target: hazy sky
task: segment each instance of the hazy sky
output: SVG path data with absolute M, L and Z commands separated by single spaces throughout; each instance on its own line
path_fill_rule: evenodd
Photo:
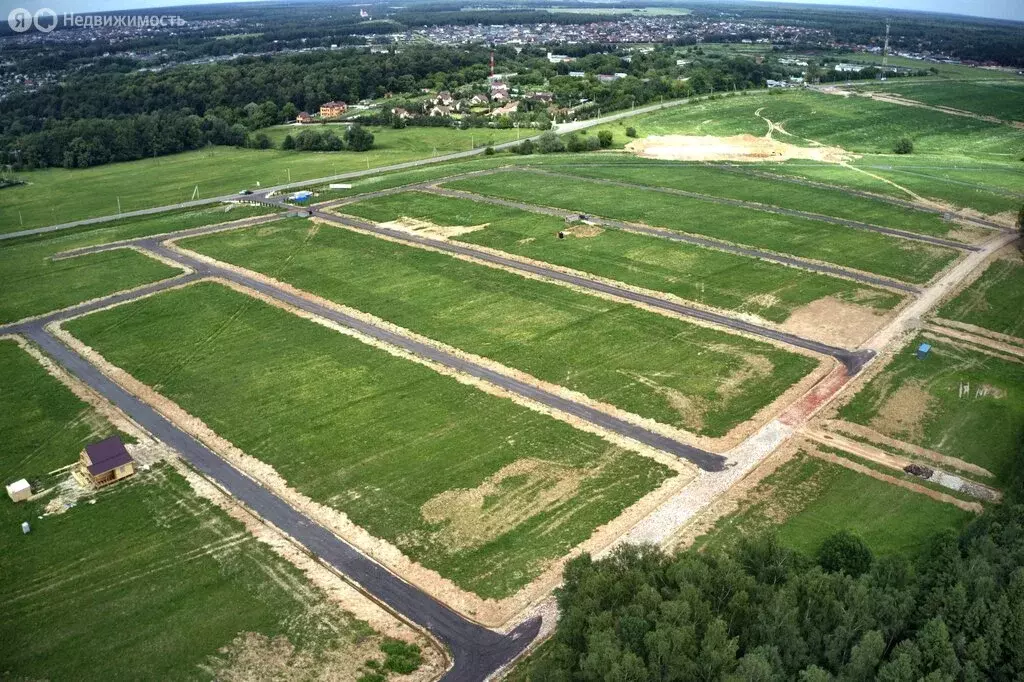
M 1024 0 L 769 0 L 776 2 L 801 2 L 805 4 L 824 4 L 869 7 L 888 7 L 901 9 L 922 10 L 1017 20 L 1024 21 Z M 194 2 L 173 0 L 0 0 L 0 7 L 5 15 L 14 7 L 22 7 L 34 11 L 42 7 L 47 7 L 59 12 L 109 11 L 149 7 L 165 7 L 173 5 L 211 4 L 238 0 L 198 0 Z M 685 6 L 685 0 L 680 0 L 679 5 Z

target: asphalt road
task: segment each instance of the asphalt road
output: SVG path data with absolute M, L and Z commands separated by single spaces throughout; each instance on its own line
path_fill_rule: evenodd
M 398 230 L 389 229 L 369 222 L 350 217 L 342 217 L 313 208 L 310 213 L 316 217 L 370 233 L 388 237 L 397 241 L 473 258 L 512 270 L 528 273 L 641 304 L 675 314 L 685 316 L 742 332 L 770 339 L 817 353 L 833 357 L 843 364 L 851 375 L 858 373 L 863 366 L 874 354 L 870 351 L 851 351 L 695 307 L 666 300 L 611 284 L 593 280 L 539 265 L 504 257 L 463 244 L 423 237 Z
M 976 251 L 981 249 L 964 243 L 903 230 L 792 209 L 788 209 L 764 204 L 702 194 L 671 188 L 638 184 L 621 181 L 562 174 L 530 167 L 523 169 L 535 173 L 576 180 L 583 180 L 601 184 L 643 191 L 649 191 L 686 197 L 723 205 L 755 210 L 775 214 L 828 223 L 856 229 L 875 232 L 910 240 L 919 241 L 939 246 L 963 250 Z
M 727 164 L 709 164 L 713 167 L 737 173 L 751 175 L 764 178 L 832 191 L 838 191 L 849 195 L 923 212 L 946 216 L 949 212 L 896 198 L 832 184 L 814 181 L 782 174 L 778 174 Z M 983 219 L 966 216 L 958 216 L 958 218 L 984 227 L 1005 232 L 1012 232 L 1013 230 L 997 223 Z
M 735 245 L 707 238 L 689 235 L 671 230 L 624 222 L 596 216 L 588 213 L 586 221 L 611 228 L 684 243 L 759 259 L 835 276 L 915 294 L 920 293 L 920 288 L 898 280 L 867 274 L 837 266 L 828 265 L 800 258 Z M 459 198 L 563 218 L 579 215 L 579 212 L 557 209 L 492 197 L 433 185 L 425 184 L 410 188 L 453 198 Z
M 239 471 L 195 439 L 172 424 L 148 405 L 117 385 L 86 360 L 45 331 L 41 321 L 18 327 L 17 331 L 32 341 L 54 360 L 123 411 L 156 438 L 174 449 L 195 468 L 269 523 L 283 532 L 372 596 L 409 620 L 423 627 L 448 647 L 454 663 L 443 679 L 448 682 L 480 682 L 525 649 L 539 633 L 540 618 L 525 621 L 507 635 L 494 632 L 470 621 L 391 573 Z

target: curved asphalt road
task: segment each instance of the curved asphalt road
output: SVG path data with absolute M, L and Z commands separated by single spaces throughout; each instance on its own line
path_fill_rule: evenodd
M 501 256 L 466 245 L 425 237 L 387 228 L 362 220 L 347 216 L 343 217 L 312 208 L 310 214 L 321 219 L 366 232 L 388 237 L 397 241 L 468 257 L 510 269 L 535 275 L 641 304 L 658 309 L 773 340 L 835 358 L 843 364 L 851 375 L 856 374 L 874 354 L 870 351 L 853 351 L 836 347 L 766 327 L 687 305 L 677 303 L 627 289 L 619 286 L 589 279 L 532 263 L 526 263 Z
M 840 218 L 753 202 L 701 194 L 673 188 L 640 184 L 613 180 L 553 172 L 531 167 L 522 169 L 534 173 L 584 181 L 642 191 L 649 191 L 686 197 L 718 204 L 828 223 L 856 229 L 875 232 L 910 240 L 919 241 L 943 247 L 972 251 L 979 251 L 980 247 L 970 245 L 955 241 L 907 231 Z
M 920 293 L 920 288 L 898 280 L 863 273 L 838 266 L 822 264 L 817 262 L 757 249 L 742 247 L 708 238 L 690 235 L 671 230 L 598 217 L 587 213 L 588 222 L 638 234 L 680 242 L 734 254 L 778 263 L 789 266 L 844 278 L 914 294 Z M 427 184 L 403 188 L 454 198 L 464 199 L 562 218 L 580 215 L 576 212 L 525 203 Z
M 191 436 L 180 430 L 148 405 L 123 389 L 83 358 L 45 331 L 40 321 L 16 329 L 67 370 L 119 408 L 156 438 L 173 448 L 194 467 L 265 520 L 288 535 L 314 555 L 338 571 L 372 596 L 409 620 L 425 628 L 449 648 L 454 664 L 443 679 L 448 682 L 480 682 L 524 650 L 540 631 L 540 618 L 525 621 L 505 636 L 475 624 L 391 573 L 236 469 Z

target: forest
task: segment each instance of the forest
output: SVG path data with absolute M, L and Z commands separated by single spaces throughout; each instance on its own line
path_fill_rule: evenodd
M 772 534 L 748 538 L 729 549 L 683 551 L 669 557 L 653 547 L 626 547 L 600 562 L 583 555 L 569 563 L 558 599 L 562 614 L 556 633 L 517 677 L 535 682 L 594 680 L 630 682 L 686 680 L 806 681 L 880 680 L 887 682 L 1024 679 L 1024 508 L 1019 480 L 1005 503 L 988 509 L 959 535 L 947 531 L 934 537 L 920 557 L 875 557 L 857 537 L 842 531 L 826 539 L 816 557 L 805 556 L 783 547 Z

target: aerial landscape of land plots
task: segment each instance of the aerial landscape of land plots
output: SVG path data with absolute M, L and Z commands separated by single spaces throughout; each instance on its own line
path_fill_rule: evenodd
M 1 241 L 0 353 L 11 377 L 1 393 L 5 483 L 25 477 L 38 494 L 25 507 L 3 506 L 4 525 L 31 522 L 29 535 L 4 535 L 3 602 L 13 614 L 62 612 L 27 629 L 0 630 L 21 651 L 4 670 L 20 677 L 106 676 L 114 658 L 136 662 L 146 677 L 270 678 L 275 660 L 351 671 L 409 671 L 428 680 L 450 663 L 425 636 L 376 606 L 373 598 L 440 638 L 459 665 L 445 622 L 493 635 L 550 615 L 550 596 L 568 559 L 586 551 L 599 556 L 623 541 L 718 548 L 770 527 L 788 547 L 812 554 L 834 530 L 853 530 L 879 555 L 912 555 L 937 530 L 958 529 L 1003 495 L 1024 430 L 1024 267 L 1010 213 L 1019 209 L 1024 132 L 1014 126 L 874 99 L 809 91 L 743 95 L 676 106 L 594 126 L 614 133 L 612 150 L 582 154 L 497 155 L 355 178 L 350 189 L 313 183 L 313 204 L 297 207 L 277 192 L 126 218 L 71 189 L 48 220 L 39 187 L 80 177 L 87 189 L 98 172 L 126 185 L 150 160 L 77 171 L 42 171 L 3 207 L 25 211 L 24 229 L 107 214 L 118 219 L 44 233 L 13 235 Z M 119 434 L 136 461 L 135 476 L 108 488 L 78 492 L 68 472 L 83 446 Z M 347 574 L 351 559 L 319 563 L 307 528 L 316 528 L 391 578 Z M 333 174 L 330 153 L 289 156 L 308 178 Z M 237 158 L 227 160 L 212 195 L 250 185 Z M 97 654 L 92 634 L 127 619 L 138 627 Z M 89 567 L 87 572 L 48 566 L 57 552 Z M 915 154 L 895 157 L 890 148 L 910 134 Z M 445 615 L 417 611 L 414 592 Z M 152 160 L 170 172 L 178 156 Z M 156 203 L 188 199 L 167 192 Z

